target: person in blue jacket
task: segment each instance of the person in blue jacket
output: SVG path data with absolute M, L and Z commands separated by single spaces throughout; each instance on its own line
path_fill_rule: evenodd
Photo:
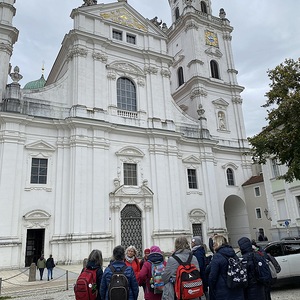
M 213 238 L 213 247 L 215 252 L 211 261 L 207 269 L 208 276 L 209 294 L 209 300 L 244 300 L 244 293 L 243 288 L 232 288 L 230 289 L 227 285 L 227 281 L 228 259 L 231 257 L 236 257 L 236 254 L 234 250 L 227 242 L 225 237 L 221 235 L 215 235 Z
M 125 269 L 124 274 L 128 279 L 129 293 L 129 300 L 137 300 L 139 291 L 139 287 L 133 269 L 129 266 Z M 120 246 L 116 246 L 113 250 L 113 259 L 110 264 L 115 268 L 115 269 L 120 270 L 126 265 L 124 261 L 125 255 L 125 251 L 124 247 Z M 112 271 L 108 266 L 105 270 L 103 274 L 102 280 L 100 288 L 100 295 L 102 300 L 109 300 L 108 291 L 109 286 L 112 275 Z

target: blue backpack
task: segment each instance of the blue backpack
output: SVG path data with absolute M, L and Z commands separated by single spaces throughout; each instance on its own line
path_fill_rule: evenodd
M 270 269 L 268 264 L 266 260 L 263 255 L 259 254 L 259 252 L 255 252 L 251 255 L 253 255 L 253 259 L 255 270 L 255 275 L 257 282 L 258 282 L 266 286 L 270 286 L 272 283 L 272 277 Z

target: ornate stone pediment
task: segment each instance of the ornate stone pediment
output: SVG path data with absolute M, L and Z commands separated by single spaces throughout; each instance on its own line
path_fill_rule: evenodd
M 130 63 L 124 62 L 117 62 L 107 65 L 107 69 L 116 71 L 118 73 L 126 74 L 130 74 L 140 76 L 144 76 L 144 72 L 138 67 Z
M 121 25 L 136 29 L 147 33 L 147 29 L 145 25 L 132 14 L 124 8 L 120 8 L 112 11 L 108 11 L 106 12 L 100 13 L 100 15 L 103 19 L 111 21 Z
M 229 104 L 229 103 L 224 100 L 225 99 L 220 98 L 211 102 L 218 108 L 223 108 L 223 109 L 227 107 Z
M 235 170 L 239 168 L 238 167 L 236 164 L 232 163 L 227 163 L 223 165 L 222 166 L 223 169 L 232 168 Z
M 151 196 L 152 197 L 154 193 L 152 192 L 150 188 L 145 185 L 139 186 L 127 186 L 123 185 L 119 187 L 118 187 L 115 191 L 110 194 L 112 194 L 116 197 L 129 197 L 127 196 L 134 197 L 147 197 Z
M 201 162 L 196 156 L 192 155 L 188 157 L 183 159 L 183 163 L 196 164 L 200 164 Z
M 143 157 L 145 155 L 142 151 L 137 148 L 133 147 L 125 147 L 115 153 L 117 154 L 115 155 L 119 156 L 123 156 L 138 157 Z
M 199 209 L 196 209 L 192 210 L 189 214 L 189 218 L 191 223 L 203 223 L 206 219 L 206 214 L 203 210 Z
M 206 51 L 205 49 L 205 53 L 211 56 L 216 56 L 214 57 L 220 58 L 224 55 L 222 53 L 219 49 L 212 47 L 208 48 Z
M 54 151 L 56 150 L 55 147 L 48 143 L 42 140 L 41 140 L 25 145 L 25 147 L 26 149 L 42 151 Z
M 27 228 L 44 228 L 48 226 L 49 224 L 49 219 L 51 216 L 50 214 L 43 210 L 32 210 L 24 215 L 23 217 L 24 221 L 24 226 Z

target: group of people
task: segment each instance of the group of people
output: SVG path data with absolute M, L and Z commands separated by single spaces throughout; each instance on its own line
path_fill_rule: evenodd
M 40 276 L 40 280 L 43 280 L 44 269 L 47 268 L 48 272 L 48 281 L 53 279 L 53 269 L 55 266 L 54 260 L 52 256 L 52 254 L 50 254 L 48 259 L 46 260 L 44 257 L 44 255 L 40 255 L 42 256 L 37 260 L 37 269 L 39 270 Z
M 97 268 L 97 299 L 109 300 L 108 291 L 113 272 L 112 266 L 116 270 L 124 270 L 124 275 L 128 278 L 129 294 L 129 300 L 137 300 L 139 292 L 139 286 L 143 287 L 145 300 L 172 300 L 176 299 L 174 291 L 174 284 L 176 277 L 176 272 L 179 265 L 174 256 L 175 255 L 183 262 L 187 261 L 191 252 L 193 253 L 191 264 L 192 262 L 200 272 L 203 284 L 204 295 L 200 299 L 221 300 L 248 300 L 252 299 L 261 300 L 267 300 L 271 299 L 269 288 L 261 284 L 255 277 L 254 262 L 249 260 L 249 253 L 254 252 L 258 250 L 257 245 L 253 245 L 249 238 L 245 237 L 241 238 L 238 243 L 243 258 L 248 260 L 247 264 L 248 286 L 243 288 L 229 288 L 226 282 L 229 258 L 237 258 L 237 255 L 224 236 L 220 235 L 213 235 L 209 241 L 209 247 L 212 253 L 211 255 L 207 255 L 206 247 L 199 236 L 193 237 L 190 242 L 184 235 L 175 239 L 174 252 L 171 256 L 165 259 L 160 247 L 155 245 L 144 250 L 144 257 L 139 261 L 137 251 L 134 246 L 130 246 L 126 249 L 120 245 L 113 248 L 113 255 L 109 265 L 103 272 L 103 262 L 101 250 L 93 250 L 90 255 L 86 267 L 92 269 Z M 162 278 L 164 285 L 162 293 L 154 293 L 151 283 L 152 271 L 152 263 L 161 261 L 165 266 Z

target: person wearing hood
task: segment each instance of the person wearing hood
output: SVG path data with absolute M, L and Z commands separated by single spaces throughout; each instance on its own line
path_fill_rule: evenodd
M 95 249 L 93 250 L 92 250 L 88 257 L 87 263 L 86 265 L 86 269 L 91 270 L 96 270 L 96 287 L 98 292 L 97 294 L 97 298 L 95 299 L 99 300 L 101 299 L 99 291 L 103 274 L 103 268 L 102 270 L 103 264 L 102 252 L 100 250 L 96 249 Z M 83 273 L 84 269 L 84 267 L 82 270 Z
M 165 266 L 164 258 L 162 254 L 161 249 L 157 246 L 153 246 L 151 247 L 150 248 L 150 253 L 148 256 L 147 261 L 145 261 L 140 272 L 138 281 L 139 285 L 145 287 L 144 290 L 144 299 L 147 300 L 160 300 L 162 296 L 162 294 L 155 294 L 153 289 L 151 287 L 150 281 L 152 277 L 152 264 L 156 264 L 163 263 Z
M 176 259 L 172 256 L 170 256 L 166 264 L 165 272 L 162 276 L 163 280 L 165 284 L 162 297 L 163 300 L 174 300 L 174 284 L 176 277 L 176 272 L 179 265 Z M 180 236 L 175 239 L 175 250 L 173 254 L 174 255 L 178 256 L 181 261 L 184 262 L 188 261 L 189 256 L 191 252 L 191 249 L 188 241 L 186 237 L 184 236 Z M 199 270 L 199 265 L 196 257 L 194 256 L 193 255 L 191 262 L 191 263 L 195 265 L 198 270 Z
M 238 244 L 241 251 L 241 253 L 243 257 L 247 262 L 247 268 L 248 284 L 247 288 L 244 289 L 245 299 L 246 300 L 253 300 L 251 299 L 260 300 L 265 300 L 266 298 L 265 293 L 265 289 L 264 285 L 263 285 L 257 281 L 256 277 L 255 266 L 253 259 L 253 255 L 255 250 L 253 248 L 252 243 L 249 238 L 245 237 L 243 237 L 238 240 Z
M 206 264 L 206 256 L 205 249 L 203 245 L 202 240 L 200 236 L 194 236 L 193 238 L 192 236 L 191 244 L 193 255 L 197 258 L 200 270 L 200 275 L 203 282 L 203 289 L 205 294 L 207 294 L 208 290 L 208 287 L 206 278 L 205 274 Z
M 208 276 L 209 294 L 209 300 L 244 300 L 244 295 L 243 288 L 238 288 L 230 289 L 227 285 L 228 258 L 237 258 L 236 254 L 232 247 L 228 244 L 226 238 L 221 235 L 215 235 L 213 238 L 213 247 L 215 252 L 211 261 L 207 269 Z

